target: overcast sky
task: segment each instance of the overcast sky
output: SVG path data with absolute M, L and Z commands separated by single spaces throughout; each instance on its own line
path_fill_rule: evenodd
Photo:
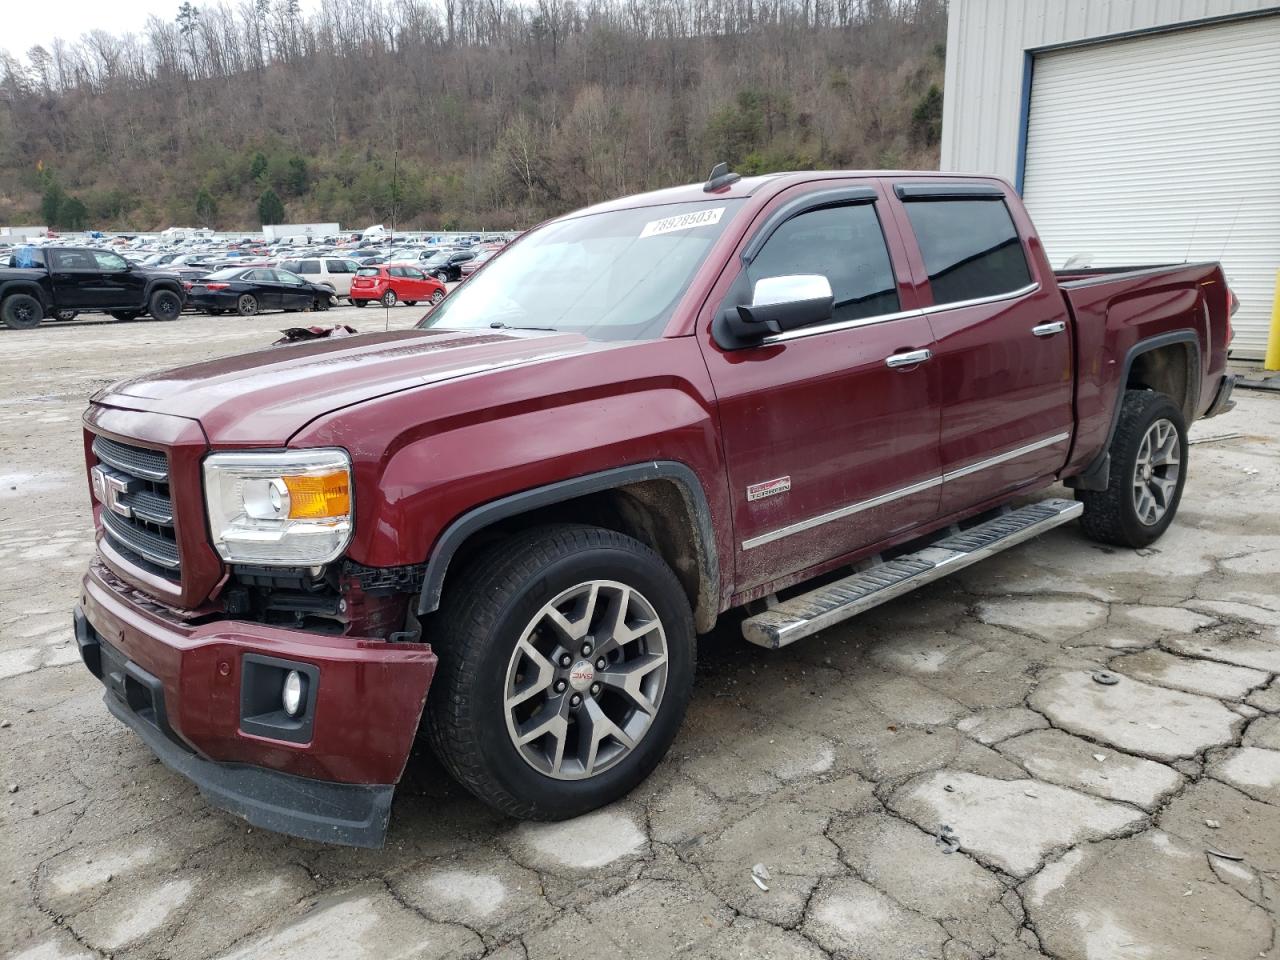
M 23 59 L 26 51 L 37 43 L 49 48 L 54 38 L 59 36 L 67 42 L 77 41 L 81 35 L 98 28 L 116 34 L 139 32 L 151 14 L 172 20 L 175 16 L 182 0 L 0 0 L 0 17 L 4 21 L 0 33 L 0 46 Z M 318 0 L 303 0 L 303 9 L 308 11 L 318 6 Z M 196 7 L 205 6 L 196 0 Z

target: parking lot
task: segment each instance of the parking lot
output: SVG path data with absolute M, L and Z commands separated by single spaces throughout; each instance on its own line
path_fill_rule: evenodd
M 423 308 L 394 308 L 118 323 L 87 318 L 26 332 L 0 331 L 0 561 L 0 753 L 4 844 L 0 844 L 0 955 L 21 957 L 524 958 L 959 958 L 1131 960 L 1280 957 L 1275 930 L 1280 874 L 1280 397 L 1240 391 L 1236 411 L 1193 428 L 1190 477 L 1176 525 L 1154 547 L 1132 553 L 1088 542 L 1070 525 L 787 649 L 770 653 L 742 642 L 730 617 L 702 644 L 695 700 L 670 756 L 628 800 L 568 823 L 524 824 L 498 817 L 453 784 L 425 749 L 413 759 L 397 796 L 385 850 L 342 849 L 265 833 L 211 808 L 102 707 L 102 687 L 79 662 L 69 619 L 93 544 L 79 421 L 87 396 L 107 382 L 145 370 L 266 347 L 283 327 L 346 322 L 362 331 L 411 327 Z

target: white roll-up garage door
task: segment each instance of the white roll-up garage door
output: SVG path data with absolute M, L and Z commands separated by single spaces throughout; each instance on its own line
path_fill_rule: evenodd
M 1038 54 L 1034 60 L 1023 193 L 1055 269 L 1077 254 L 1091 254 L 1091 266 L 1221 260 L 1242 306 L 1236 316 L 1232 356 L 1259 359 L 1265 350 L 1280 258 L 1280 16 L 1269 16 Z

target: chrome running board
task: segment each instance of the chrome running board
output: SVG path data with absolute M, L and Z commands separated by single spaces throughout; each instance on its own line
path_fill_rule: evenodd
M 1015 509 L 968 529 L 950 533 L 922 550 L 890 560 L 783 602 L 742 622 L 743 637 L 754 644 L 771 649 L 778 649 L 1013 546 L 1080 516 L 1084 504 L 1066 499 L 1049 499 Z

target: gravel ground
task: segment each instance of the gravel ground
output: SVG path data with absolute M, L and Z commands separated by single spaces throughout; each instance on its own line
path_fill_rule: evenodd
M 1275 937 L 1280 854 L 1280 397 L 1242 393 L 1237 411 L 1194 429 L 1190 478 L 1177 523 L 1154 548 L 1131 553 L 1086 542 L 1072 524 L 793 647 L 772 654 L 742 643 L 729 623 L 703 641 L 695 701 L 669 759 L 626 801 L 566 824 L 519 824 L 494 815 L 451 783 L 429 755 L 414 757 L 396 801 L 387 848 L 376 852 L 334 848 L 265 833 L 212 809 L 104 710 L 101 687 L 78 662 L 69 617 L 92 545 L 78 421 L 87 396 L 105 382 L 140 371 L 264 346 L 279 328 L 318 318 L 279 314 L 245 320 L 189 317 L 172 324 L 86 321 L 0 334 L 0 557 L 11 572 L 0 584 L 0 922 L 0 954 L 19 957 L 524 958 L 961 958 L 1133 960 L 1280 957 Z M 361 330 L 412 325 L 422 308 L 330 311 Z M 752 880 L 753 864 L 765 865 L 767 891 Z M 1099 669 L 1119 676 L 1112 686 L 1095 682 Z

